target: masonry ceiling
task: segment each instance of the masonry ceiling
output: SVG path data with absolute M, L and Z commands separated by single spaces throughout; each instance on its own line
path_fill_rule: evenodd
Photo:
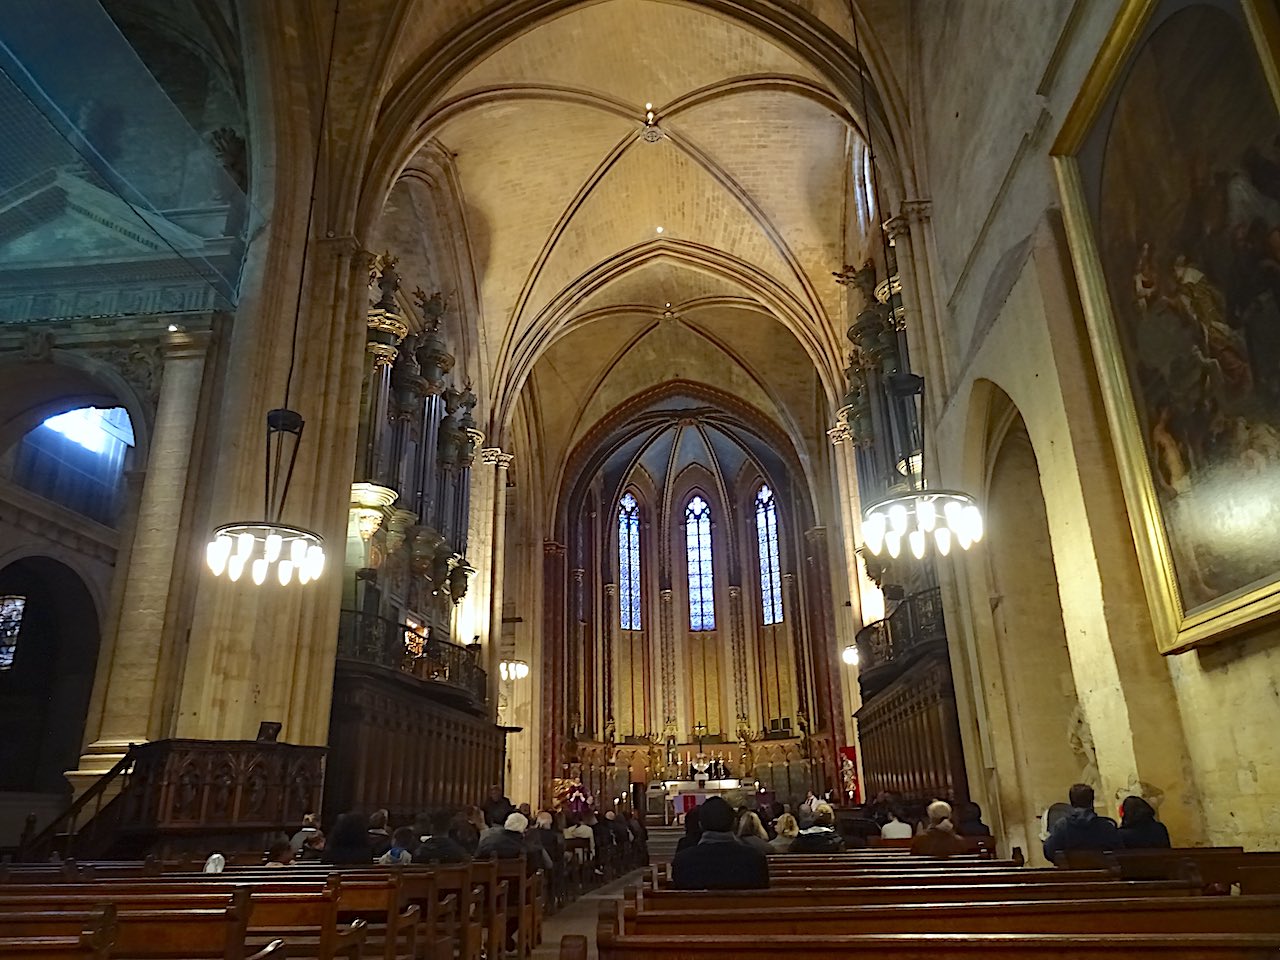
M 661 364 L 639 369 L 638 357 L 677 348 L 691 376 L 704 366 L 712 382 L 746 391 L 786 423 L 797 373 L 778 374 L 769 357 L 799 368 L 800 392 L 812 403 L 815 367 L 830 393 L 840 367 L 843 297 L 830 275 L 842 266 L 850 142 L 857 130 L 815 71 L 782 46 L 699 4 L 640 0 L 607 0 L 576 7 L 518 35 L 472 66 L 438 96 L 422 130 L 422 142 L 451 163 L 475 273 L 485 364 L 497 372 L 496 391 L 521 389 L 541 356 L 538 378 L 544 422 L 563 427 L 557 448 L 566 449 L 605 405 L 653 384 Z M 653 103 L 664 137 L 654 144 L 641 138 L 646 103 Z M 663 330 L 657 320 L 669 302 L 681 317 L 677 330 Z M 443 29 L 438 10 L 415 21 L 411 29 Z M 447 4 L 451 13 L 474 15 L 476 4 Z M 554 340 L 567 334 L 573 340 L 557 350 Z

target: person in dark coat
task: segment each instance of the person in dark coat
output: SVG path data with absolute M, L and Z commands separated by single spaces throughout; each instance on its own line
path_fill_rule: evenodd
M 510 814 L 515 811 L 515 807 L 507 797 L 503 795 L 501 788 L 495 784 L 490 789 L 488 798 L 482 808 L 486 824 L 490 826 L 502 826 Z
M 1105 851 L 1122 849 L 1123 843 L 1115 822 L 1109 818 L 1098 816 L 1094 809 L 1094 790 L 1087 784 L 1077 783 L 1069 790 L 1070 812 L 1055 823 L 1043 845 L 1043 852 L 1046 859 L 1054 863 L 1058 852 L 1076 850 L 1092 850 Z
M 956 833 L 961 836 L 970 837 L 988 837 L 992 835 L 989 827 L 982 820 L 982 812 L 980 806 L 973 802 L 967 802 L 961 805 L 956 826 Z
M 684 826 L 685 834 L 677 841 L 676 854 L 695 845 L 700 841 L 702 834 L 702 829 L 700 821 L 700 816 L 698 808 L 690 809 L 685 815 Z
M 369 818 L 367 833 L 367 843 L 370 850 L 371 858 L 376 860 L 389 850 L 392 844 L 392 837 L 391 832 L 388 828 L 389 814 L 386 809 L 381 809 L 374 812 Z
M 367 833 L 367 819 L 360 813 L 348 812 L 339 816 L 327 840 L 323 857 L 323 862 L 336 865 L 357 865 L 370 866 L 374 859 L 371 853 Z
M 835 831 L 835 817 L 833 808 L 825 802 L 819 802 L 813 811 L 813 825 L 799 832 L 789 849 L 789 853 L 842 853 L 845 849 L 844 839 Z
M 766 855 L 741 843 L 733 834 L 734 814 L 732 807 L 721 798 L 712 796 L 702 804 L 698 812 L 703 834 L 698 843 L 677 853 L 672 861 L 672 878 L 675 889 L 760 889 L 769 887 L 769 871 Z
M 453 817 L 448 811 L 437 811 L 429 817 L 429 833 L 420 837 L 420 841 L 413 853 L 413 862 L 419 864 L 463 864 L 471 862 L 471 855 L 451 834 Z
M 1122 803 L 1121 811 L 1122 815 L 1119 833 L 1124 849 L 1171 849 L 1171 842 L 1166 826 L 1157 820 L 1155 810 L 1144 798 L 1129 795 Z

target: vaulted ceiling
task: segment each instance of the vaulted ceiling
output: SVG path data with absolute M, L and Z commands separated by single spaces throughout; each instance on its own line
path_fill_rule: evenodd
M 748 401 L 804 443 L 821 439 L 822 420 L 815 411 L 838 390 L 845 293 L 831 278 L 846 260 L 852 150 L 862 135 L 815 69 L 782 45 L 701 4 L 640 0 L 609 0 L 583 5 L 525 30 L 473 65 L 438 96 L 420 132 L 425 151 L 445 160 L 460 207 L 473 270 L 483 365 L 490 371 L 499 417 L 512 415 L 518 391 L 536 408 L 540 443 L 546 463 L 562 459 L 594 424 L 627 399 L 669 378 L 702 382 Z M 848 31 L 847 3 L 809 3 L 838 30 Z

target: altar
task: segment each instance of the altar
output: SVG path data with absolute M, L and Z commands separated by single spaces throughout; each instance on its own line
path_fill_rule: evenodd
M 734 808 L 744 805 L 757 806 L 762 799 L 769 800 L 755 780 L 748 781 L 737 778 L 721 778 L 723 779 L 669 780 L 653 784 L 651 788 L 660 788 L 665 796 L 665 822 L 680 822 L 688 812 L 699 806 L 712 796 L 720 796 Z M 754 802 L 746 803 L 749 797 L 754 798 Z

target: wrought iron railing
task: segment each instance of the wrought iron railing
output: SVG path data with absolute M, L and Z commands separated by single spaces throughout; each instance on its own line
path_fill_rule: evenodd
M 935 640 L 945 640 L 945 624 L 940 589 L 936 587 L 904 598 L 888 618 L 868 625 L 858 632 L 856 639 L 858 649 L 860 669 L 866 671 L 891 663 L 923 644 Z
M 464 646 L 431 637 L 429 628 L 418 628 L 383 617 L 352 610 L 344 610 L 341 615 L 338 656 L 400 671 L 420 679 L 449 685 L 467 693 L 477 702 L 484 702 L 488 677 L 478 662 L 478 648 L 471 646 Z

